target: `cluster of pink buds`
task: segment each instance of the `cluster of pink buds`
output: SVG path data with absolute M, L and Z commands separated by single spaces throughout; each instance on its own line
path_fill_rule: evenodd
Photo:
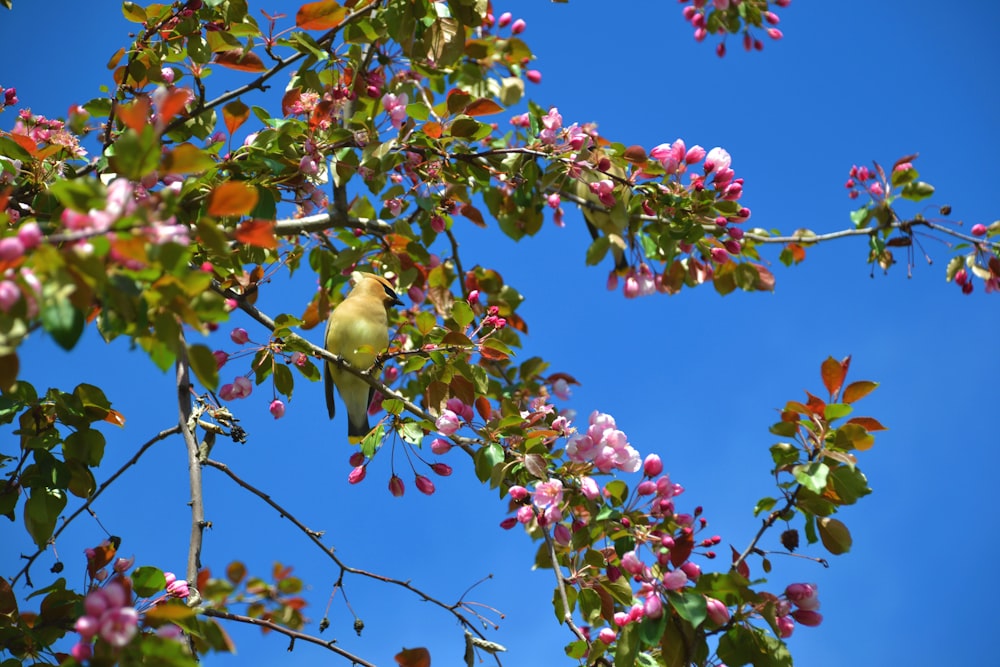
M 884 198 L 886 193 L 886 189 L 873 172 L 864 166 L 853 165 L 849 173 L 849 178 L 846 182 L 844 187 L 848 189 L 848 194 L 851 199 L 857 199 L 862 191 L 867 192 L 873 201 L 878 201 Z M 897 167 L 911 168 L 908 162 Z
M 721 36 L 728 32 L 726 28 L 734 17 L 739 21 L 744 20 L 740 13 L 740 5 L 746 0 L 680 0 L 681 3 L 688 3 L 682 10 L 682 15 L 694 28 L 693 38 L 700 43 L 709 35 L 709 25 L 715 25 L 714 31 Z M 780 21 L 778 15 L 768 9 L 761 14 L 766 25 L 765 32 L 773 40 L 780 40 L 784 35 L 776 26 Z M 746 51 L 763 49 L 763 42 L 752 35 L 750 23 L 743 23 L 743 44 Z M 716 48 L 717 56 L 722 57 L 726 54 L 725 42 L 719 42 Z M 792 0 L 773 0 L 773 4 L 779 7 L 787 7 Z
M 79 158 L 86 155 L 87 151 L 80 146 L 77 137 L 68 131 L 63 121 L 56 119 L 51 119 L 38 115 L 33 115 L 29 109 L 21 109 L 18 113 L 18 119 L 10 133 L 26 136 L 37 144 L 46 144 L 62 146 L 71 156 Z M 10 98 L 16 102 L 16 94 L 11 94 Z M 8 88 L 8 92 L 14 90 Z M 5 92 L 5 101 L 7 97 Z
M 802 625 L 814 627 L 820 625 L 822 621 L 822 615 L 817 611 L 820 606 L 816 584 L 796 583 L 788 585 L 782 598 L 777 599 L 776 606 L 776 621 L 780 636 L 784 638 L 791 636 L 796 622 Z

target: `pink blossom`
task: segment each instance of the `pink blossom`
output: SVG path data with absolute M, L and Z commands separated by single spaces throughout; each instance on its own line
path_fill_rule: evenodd
M 696 582 L 701 575 L 701 568 L 695 563 L 691 561 L 686 561 L 679 567 L 687 576 L 689 580 Z
M 790 637 L 794 630 L 795 625 L 793 620 L 788 616 L 778 616 L 776 622 L 779 637 L 783 639 Z
M 590 500 L 594 500 L 601 496 L 600 489 L 596 481 L 592 478 L 588 476 L 585 476 L 580 479 L 580 488 L 584 496 Z
M 643 610 L 644 616 L 652 619 L 656 619 L 663 615 L 662 601 L 658 593 L 654 593 L 647 596 L 643 604 Z
M 633 575 L 638 575 L 642 573 L 645 567 L 642 561 L 638 557 L 634 550 L 629 550 L 621 556 L 621 565 L 624 570 Z
M 518 522 L 525 524 L 531 521 L 534 517 L 534 511 L 530 505 L 523 505 L 517 509 L 516 515 Z
M 778 40 L 782 39 L 783 35 L 782 31 L 777 28 L 768 28 L 766 32 L 771 39 Z
M 474 416 L 471 406 L 464 404 L 464 402 L 457 398 L 454 397 L 447 400 L 445 408 L 460 416 L 467 422 L 471 422 Z
M 615 206 L 616 200 L 614 194 L 615 183 L 609 179 L 602 179 L 602 180 L 589 184 L 589 188 L 592 193 L 597 195 L 602 204 L 610 208 Z
M 430 448 L 433 453 L 437 455 L 442 455 L 447 453 L 454 446 L 449 442 L 440 438 L 434 438 L 430 444 Z
M 530 117 L 528 112 L 513 116 L 510 120 L 510 124 L 516 127 L 523 127 L 525 128 L 530 127 Z
M 612 644 L 616 638 L 616 632 L 612 628 L 608 627 L 604 627 L 599 631 L 598 635 L 598 639 L 605 644 L 608 645 Z
M 279 419 L 284 416 L 285 412 L 285 405 L 282 401 L 278 399 L 274 399 L 269 406 L 269 411 L 275 419 Z
M 686 585 L 688 578 L 684 571 L 679 569 L 667 572 L 663 577 L 662 580 L 664 587 L 669 590 L 678 590 Z
M 505 27 L 511 23 L 513 19 L 512 12 L 505 12 L 500 15 L 497 21 L 497 26 L 501 28 Z
M 719 10 L 724 10 L 728 9 L 730 4 L 730 0 L 713 0 L 715 8 Z
M 537 84 L 541 83 L 542 77 L 542 73 L 538 70 L 533 69 L 525 71 L 525 78 L 530 82 Z
M 435 423 L 436 428 L 441 435 L 449 436 L 454 434 L 461 426 L 461 422 L 458 416 L 451 410 L 445 409 L 437 419 Z
M 397 216 L 401 213 L 403 206 L 403 201 L 399 198 L 391 198 L 383 202 L 385 206 L 393 217 Z
M 310 155 L 304 155 L 301 159 L 299 165 L 300 172 L 307 175 L 315 175 L 318 171 L 318 164 L 314 157 Z
M 231 400 L 245 398 L 252 392 L 252 385 L 249 379 L 242 376 L 235 378 L 233 383 L 224 385 L 219 389 L 219 396 L 224 400 Z
M 112 566 L 115 573 L 122 574 L 130 569 L 134 563 L 135 558 L 134 556 L 130 558 L 117 558 Z
M 557 544 L 565 546 L 569 544 L 572 536 L 569 530 L 565 524 L 559 523 L 553 528 L 553 537 Z
M 408 97 L 406 93 L 402 93 L 398 95 L 391 93 L 386 93 L 381 99 L 384 110 L 389 114 L 391 123 L 393 128 L 397 129 L 401 128 L 406 118 L 406 106 L 408 102 Z
M 557 506 L 562 502 L 563 494 L 563 486 L 561 481 L 557 479 L 551 479 L 551 480 L 537 484 L 534 491 L 533 501 L 536 506 L 541 509 L 545 509 L 552 506 Z
M 549 207 L 555 209 L 559 208 L 561 202 L 561 198 L 559 193 L 553 193 L 547 196 L 547 203 Z
M 713 172 L 711 171 L 728 169 L 731 163 L 731 157 L 729 153 L 720 147 L 715 147 L 708 152 L 705 159 L 704 170 L 706 174 Z
M 516 35 L 522 33 L 526 28 L 526 22 L 522 19 L 518 18 L 511 25 L 511 34 Z
M 450 476 L 453 471 L 452 467 L 444 463 L 437 462 L 430 465 L 433 471 L 440 476 Z
M 235 328 L 231 331 L 230 336 L 231 340 L 238 345 L 246 344 L 249 340 L 248 332 L 242 328 Z
M 19 259 L 24 253 L 24 245 L 18 236 L 11 236 L 0 239 L 0 260 L 7 261 L 13 261 Z
M 571 396 L 571 390 L 567 381 L 563 378 L 558 378 L 552 385 L 553 394 L 558 398 L 562 400 L 569 400 Z
M 101 617 L 99 621 L 99 636 L 114 647 L 120 648 L 128 644 L 138 631 L 138 613 L 133 607 L 121 607 L 107 610 Z
M 166 587 L 166 591 L 170 597 L 185 598 L 189 596 L 189 586 L 187 581 L 182 579 L 178 579 L 171 573 L 164 573 L 166 574 L 171 574 L 173 580 L 169 581 Z
M 971 233 L 975 236 L 982 236 L 986 234 L 987 230 L 986 226 L 981 223 L 976 223 L 971 228 Z
M 820 607 L 820 603 L 818 597 L 818 590 L 816 584 L 794 583 L 786 587 L 785 594 L 787 599 L 801 609 L 814 611 Z
M 468 303 L 473 305 L 479 303 L 480 299 L 480 290 L 471 290 L 468 295 L 467 300 Z
M 545 144 L 552 144 L 556 143 L 557 133 L 562 127 L 562 117 L 559 113 L 557 107 L 552 107 L 541 119 L 543 128 L 539 133 L 539 139 Z
M 515 526 L 518 522 L 517 517 L 508 517 L 501 521 L 500 527 L 505 530 L 509 530 Z
M 229 356 L 227 353 L 221 350 L 216 350 L 212 353 L 215 358 L 217 369 L 220 369 L 227 363 Z
M 430 221 L 430 225 L 431 229 L 437 233 L 441 233 L 445 231 L 447 227 L 447 222 L 442 216 L 438 215 L 432 215 Z
M 18 229 L 17 236 L 24 249 L 32 249 L 38 245 L 42 237 L 42 233 L 38 224 L 32 221 L 24 224 Z
M 74 628 L 81 636 L 84 640 L 88 641 L 98 632 L 98 619 L 90 615 L 85 615 L 77 619 Z

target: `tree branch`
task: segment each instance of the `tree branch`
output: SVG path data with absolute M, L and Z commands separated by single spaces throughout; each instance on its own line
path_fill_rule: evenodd
M 335 645 L 335 640 L 326 640 L 296 631 L 266 620 L 217 610 L 210 608 L 205 608 L 200 612 L 207 616 L 254 625 L 269 629 L 292 638 L 293 642 L 289 647 L 290 652 L 294 645 L 294 640 L 301 640 L 321 646 L 349 660 L 354 664 L 364 667 L 375 667 L 375 665 Z
M 179 413 L 179 427 L 185 441 L 189 471 L 191 518 L 191 528 L 186 576 L 190 587 L 196 583 L 201 565 L 200 557 L 202 545 L 202 540 L 205 526 L 201 470 L 198 447 L 193 428 L 189 361 L 187 357 L 186 346 L 182 338 L 176 365 L 176 382 Z
M 178 425 L 160 432 L 141 446 L 137 452 L 124 464 L 97 488 L 95 492 L 72 514 L 63 522 L 50 538 L 49 543 L 54 543 L 63 530 L 84 511 L 88 509 L 108 487 L 130 467 L 136 464 L 143 454 L 155 443 L 181 431 Z M 28 561 L 23 568 L 11 580 L 12 587 L 23 574 L 26 579 L 26 583 L 29 587 L 33 586 L 28 572 L 31 564 L 45 551 L 43 547 L 30 556 L 21 556 Z

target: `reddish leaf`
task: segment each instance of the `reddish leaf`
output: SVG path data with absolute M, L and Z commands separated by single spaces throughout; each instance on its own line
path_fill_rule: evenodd
M 823 415 L 825 412 L 826 403 L 822 400 L 806 391 L 808 399 L 806 406 L 807 411 L 815 415 Z
M 488 400 L 483 396 L 476 397 L 475 406 L 477 411 L 482 418 L 486 421 L 490 420 L 492 412 L 492 407 Z
M 270 249 L 278 248 L 278 242 L 274 232 L 274 222 L 262 220 L 249 220 L 241 223 L 237 228 L 234 235 L 237 240 L 245 244 Z
M 579 381 L 578 381 L 572 376 L 566 373 L 562 372 L 557 372 L 552 374 L 545 380 L 550 384 L 554 383 L 559 380 L 565 380 L 569 384 L 576 385 L 580 385 Z
M 305 30 L 327 30 L 337 27 L 348 11 L 333 0 L 322 0 L 318 2 L 308 3 L 300 7 L 296 15 L 296 26 Z
M 37 144 L 29 137 L 27 135 L 15 133 L 12 133 L 7 135 L 26 151 L 33 156 L 35 156 L 38 150 Z
M 224 106 L 223 111 L 223 118 L 227 129 L 231 135 L 241 126 L 246 122 L 250 115 L 250 108 L 237 99 Z
M 918 152 L 913 154 L 907 155 L 900 158 L 894 163 L 893 167 L 893 171 L 899 166 L 905 163 L 911 162 L 915 160 L 919 156 Z
M 92 555 L 88 551 L 87 564 L 88 574 L 92 577 L 96 576 L 97 572 L 108 564 L 114 559 L 117 549 L 116 542 L 107 540 L 92 549 Z
M 773 273 L 763 265 L 754 263 L 749 263 L 758 273 L 758 279 L 754 287 L 759 291 L 774 291 L 775 279 Z
M 670 560 L 674 567 L 679 567 L 689 558 L 694 547 L 693 533 L 682 534 L 676 538 L 674 545 L 670 550 Z
M 104 419 L 104 421 L 122 427 L 124 426 L 126 420 L 124 416 L 118 410 L 110 409 Z
M 889 430 L 877 420 L 870 417 L 855 417 L 848 420 L 846 423 L 851 424 L 856 424 L 861 426 L 870 432 Z
M 266 68 L 259 56 L 250 51 L 245 52 L 241 49 L 233 49 L 217 53 L 214 61 L 218 64 L 231 69 L 250 72 L 263 72 Z
M 179 112 L 184 109 L 185 105 L 194 97 L 193 93 L 187 88 L 174 88 L 169 91 L 159 103 L 157 117 L 160 123 L 167 123 Z
M 470 204 L 466 203 L 461 206 L 460 213 L 479 227 L 484 228 L 487 226 L 480 211 Z
M 421 647 L 412 649 L 404 649 L 399 653 L 394 656 L 397 663 L 402 667 L 430 667 L 430 656 L 429 651 L 425 648 Z
M 432 138 L 437 139 L 441 137 L 443 133 L 441 123 L 431 121 L 423 124 L 422 129 L 423 133 Z
M 786 250 L 788 250 L 796 264 L 802 262 L 805 258 L 806 253 L 804 247 L 796 243 L 790 243 L 786 245 Z
M 243 215 L 249 213 L 255 206 L 259 196 L 255 187 L 242 181 L 228 181 L 214 188 L 209 197 L 208 210 L 209 215 L 218 216 Z
M 844 389 L 843 402 L 848 403 L 852 403 L 864 397 L 873 391 L 878 385 L 878 383 L 867 381 L 858 381 L 850 384 Z
M 749 579 L 750 575 L 749 567 L 744 559 L 737 568 L 738 575 L 739 574 L 745 578 Z M 732 562 L 734 563 L 739 559 L 740 553 L 735 548 L 731 546 L 732 556 Z
M 821 366 L 821 374 L 823 382 L 831 397 L 837 396 L 843 384 L 850 358 L 846 358 L 843 362 L 839 362 L 831 356 L 824 361 Z
M 466 107 L 464 113 L 472 117 L 479 116 L 490 115 L 502 112 L 504 110 L 501 106 L 489 99 L 485 98 L 481 98 L 474 101 Z
M 117 110 L 117 115 L 127 127 L 139 132 L 149 123 L 150 103 L 147 97 L 140 97 L 130 104 L 119 106 Z

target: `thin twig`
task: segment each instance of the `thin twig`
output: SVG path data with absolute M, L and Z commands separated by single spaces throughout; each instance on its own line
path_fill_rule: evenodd
M 155 443 L 180 432 L 179 426 L 174 426 L 158 433 L 140 447 L 138 451 L 124 464 L 97 488 L 95 492 L 72 514 L 63 522 L 50 538 L 49 543 L 53 543 L 68 525 L 78 516 L 89 508 L 106 489 L 131 466 L 135 465 L 144 453 Z M 29 587 L 33 586 L 27 571 L 33 563 L 46 549 L 42 548 L 30 556 L 24 557 L 27 562 L 20 572 L 11 579 L 11 585 L 15 584 L 22 574 L 26 577 L 26 583 Z
M 375 665 L 337 646 L 334 640 L 326 640 L 296 631 L 266 620 L 217 610 L 210 608 L 206 608 L 201 611 L 206 616 L 224 619 L 263 627 L 285 635 L 295 640 L 301 640 L 324 647 L 341 656 L 350 660 L 355 664 L 364 667 L 375 667 Z

